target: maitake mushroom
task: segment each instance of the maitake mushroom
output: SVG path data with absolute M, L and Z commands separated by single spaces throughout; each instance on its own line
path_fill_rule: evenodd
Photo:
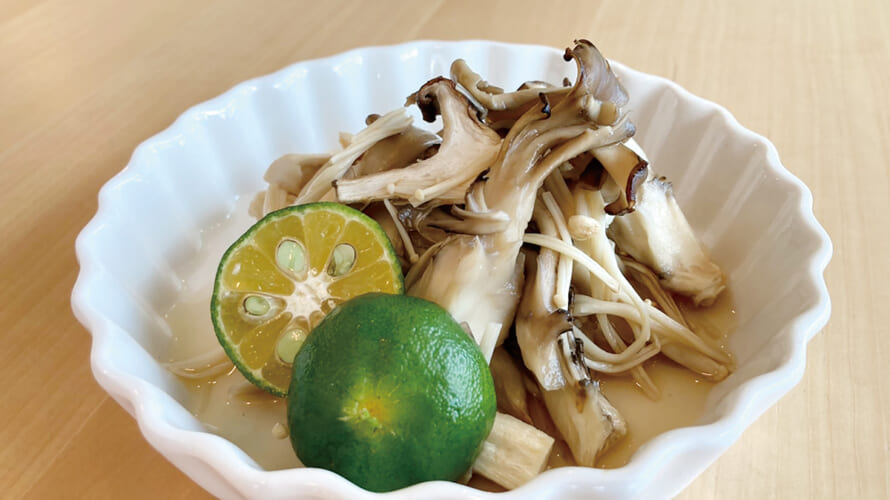
M 349 180 L 345 179 L 337 180 L 334 184 L 338 200 L 347 203 L 395 198 L 405 199 L 416 206 L 433 199 L 438 203 L 463 203 L 469 186 L 481 172 L 490 166 L 500 148 L 501 140 L 497 134 L 480 122 L 476 115 L 476 111 L 465 97 L 456 90 L 453 82 L 444 78 L 436 78 L 426 83 L 416 95 L 416 102 L 427 121 L 434 121 L 436 114 L 442 114 L 444 131 L 442 141 L 436 154 L 408 167 L 385 171 Z
M 578 74 L 575 84 L 558 87 L 542 82 L 529 82 L 509 93 L 486 82 L 461 59 L 453 62 L 450 79 L 439 77 L 426 82 L 408 101 L 417 105 L 428 123 L 442 116 L 442 131 L 437 135 L 413 126 L 403 109 L 369 118 L 367 127 L 353 136 L 342 135 L 343 150 L 333 155 L 288 155 L 277 160 L 267 171 L 268 190 L 257 198 L 251 212 L 261 214 L 289 204 L 331 199 L 357 206 L 382 223 L 408 271 L 405 280 L 407 293 L 437 302 L 467 328 L 491 363 L 501 406 L 516 418 L 499 414 L 493 433 L 474 469 L 508 487 L 518 486 L 543 468 L 554 440 L 531 426 L 536 411 L 547 416 L 549 432 L 565 440 L 577 463 L 592 466 L 603 450 L 626 434 L 626 423 L 601 392 L 591 373 L 629 373 L 647 394 L 656 398 L 659 391 L 642 364 L 660 352 L 708 379 L 719 380 L 728 374 L 733 360 L 725 352 L 697 335 L 667 290 L 692 297 L 696 304 L 710 304 L 725 286 L 723 275 L 693 234 L 666 181 L 654 175 L 642 153 L 629 140 L 635 131 L 624 110 L 629 98 L 608 63 L 590 42 L 580 39 L 564 56 L 576 62 Z M 512 357 L 501 346 L 513 326 Z M 513 432 L 527 436 L 526 449 L 508 438 Z
M 696 305 L 706 306 L 712 304 L 725 287 L 725 279 L 721 269 L 710 258 L 688 223 L 673 194 L 671 184 L 664 179 L 651 174 L 639 188 L 634 211 L 615 219 L 609 229 L 609 235 L 619 248 L 656 272 L 663 287 L 676 293 L 691 297 Z

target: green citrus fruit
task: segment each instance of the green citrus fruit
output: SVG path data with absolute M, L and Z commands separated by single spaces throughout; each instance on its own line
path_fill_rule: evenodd
M 281 396 L 286 395 L 292 372 L 291 362 L 308 334 L 336 305 L 356 296 L 372 291 L 402 293 L 403 279 L 398 259 L 386 235 L 376 222 L 359 211 L 338 203 L 313 203 L 283 209 L 268 214 L 249 229 L 225 252 L 218 267 L 211 303 L 211 317 L 218 339 L 233 362 L 247 379 L 271 393 Z
M 493 382 L 487 363 L 475 342 L 445 310 L 432 302 L 409 296 L 372 293 L 355 298 L 338 306 L 313 330 L 294 360 L 293 375 L 287 401 L 290 436 L 297 455 L 305 465 L 333 470 L 362 487 L 372 491 L 389 491 L 427 480 L 456 480 L 469 470 L 493 424 L 496 408 Z

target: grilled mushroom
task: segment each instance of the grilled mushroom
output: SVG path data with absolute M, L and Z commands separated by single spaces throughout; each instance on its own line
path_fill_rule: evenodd
M 388 137 L 402 133 L 411 127 L 412 119 L 403 109 L 396 109 L 380 117 L 349 139 L 349 144 L 341 151 L 331 156 L 329 160 L 304 184 L 296 198 L 295 203 L 306 203 L 333 199 L 331 186 L 334 181 L 344 175 L 353 165 L 355 161 L 382 140 Z
M 616 218 L 609 227 L 609 236 L 621 250 L 652 269 L 658 275 L 661 285 L 666 289 L 692 298 L 695 304 L 704 306 L 712 304 L 725 287 L 725 278 L 719 266 L 713 262 L 693 231 L 674 197 L 671 184 L 663 178 L 657 178 L 650 174 L 649 178 L 639 187 L 635 211 Z
M 607 214 L 614 215 L 620 215 L 634 211 L 637 194 L 639 187 L 647 177 L 648 171 L 647 162 L 626 145 L 622 143 L 608 147 L 600 148 L 590 152 L 603 167 L 617 187 L 615 199 L 604 208 Z
M 560 352 L 557 345 L 557 339 L 561 333 L 572 330 L 569 311 L 553 307 L 552 299 L 556 285 L 557 254 L 549 249 L 541 249 L 536 258 L 528 259 L 531 263 L 527 272 L 525 287 L 516 317 L 516 338 L 521 350 L 523 361 L 528 369 L 534 374 L 539 385 L 545 390 L 555 390 L 567 385 L 560 359 Z
M 249 211 L 250 215 L 259 218 L 273 211 L 289 206 L 296 198 L 298 194 L 305 185 L 331 158 L 331 154 L 286 154 L 273 161 L 265 173 L 264 178 L 270 185 L 266 190 L 258 193 L 251 204 Z
M 578 465 L 594 467 L 597 455 L 627 434 L 626 422 L 600 391 L 598 385 L 594 381 L 579 386 L 569 385 L 555 391 L 543 391 L 543 398 L 550 415 L 572 452 L 574 458 Z
M 356 161 L 344 175 L 343 179 L 352 179 L 383 171 L 401 168 L 408 166 L 419 160 L 425 159 L 435 154 L 441 141 L 440 137 L 432 133 L 417 127 L 412 126 L 402 132 L 379 141 L 360 157 Z
M 633 130 L 622 115 L 610 126 L 599 126 L 596 120 L 601 106 L 592 91 L 620 85 L 591 42 L 579 41 L 569 54 L 577 61 L 579 77 L 569 94 L 552 108 L 544 98 L 539 109 L 532 109 L 520 118 L 507 136 L 485 179 L 478 181 L 482 185 L 479 190 L 488 210 L 510 214 L 511 218 L 502 232 L 477 236 L 456 235 L 440 247 L 408 292 L 437 302 L 448 310 L 456 319 L 467 323 L 480 344 L 491 344 L 491 336 L 502 339 L 511 323 L 520 295 L 517 276 L 517 262 L 524 233 L 532 214 L 538 189 L 547 175 L 568 160 L 585 151 L 625 140 Z
M 463 59 L 456 59 L 451 66 L 451 77 L 469 92 L 471 96 L 479 102 L 486 110 L 495 111 L 501 111 L 522 109 L 526 111 L 537 102 L 541 93 L 552 93 L 566 95 L 572 89 L 564 87 L 556 87 L 544 82 L 526 82 L 517 91 L 505 93 L 503 89 L 488 83 L 479 74 L 475 73 Z M 554 102 L 559 99 L 550 99 Z
M 443 119 L 443 140 L 436 155 L 409 166 L 352 179 L 340 179 L 334 183 L 338 201 L 347 203 L 395 198 L 406 199 L 416 206 L 435 198 L 438 203 L 459 203 L 463 200 L 470 185 L 495 160 L 502 140 L 496 133 L 479 121 L 475 109 L 465 96 L 459 93 L 451 80 L 440 77 L 429 81 L 416 93 L 416 102 L 427 121 L 434 121 L 437 114 L 441 114 Z

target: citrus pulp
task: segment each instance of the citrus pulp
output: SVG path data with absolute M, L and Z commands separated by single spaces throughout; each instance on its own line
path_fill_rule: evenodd
M 278 210 L 265 216 L 249 229 L 225 252 L 218 267 L 211 303 L 211 317 L 219 341 L 235 365 L 248 380 L 274 394 L 281 396 L 286 394 L 292 371 L 291 364 L 294 356 L 313 327 L 338 304 L 355 296 L 373 291 L 402 293 L 403 280 L 398 260 L 388 238 L 376 222 L 359 211 L 338 203 L 312 203 Z

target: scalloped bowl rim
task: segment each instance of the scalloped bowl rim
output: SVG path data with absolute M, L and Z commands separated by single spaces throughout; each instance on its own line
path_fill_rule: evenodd
M 488 493 L 459 484 L 439 481 L 424 483 L 390 493 L 378 494 L 365 491 L 330 471 L 311 468 L 265 471 L 233 443 L 214 434 L 181 429 L 169 421 L 168 408 L 180 404 L 165 391 L 143 379 L 116 369 L 111 362 L 116 335 L 127 334 L 90 304 L 89 289 L 100 270 L 85 239 L 103 225 L 109 216 L 108 192 L 132 177 L 139 159 L 152 144 L 182 135 L 186 127 L 208 109 L 226 108 L 236 97 L 265 82 L 281 78 L 303 65 L 328 64 L 368 51 L 381 50 L 403 51 L 417 46 L 432 50 L 443 45 L 482 45 L 510 49 L 557 49 L 535 45 L 502 43 L 483 40 L 449 41 L 422 40 L 393 45 L 362 47 L 325 57 L 297 62 L 272 73 L 242 82 L 216 97 L 189 108 L 168 127 L 139 145 L 125 168 L 106 183 L 100 190 L 98 211 L 78 236 L 75 247 L 80 269 L 71 297 L 72 307 L 76 317 L 92 335 L 91 363 L 95 377 L 101 386 L 135 417 L 144 436 L 162 454 L 212 493 L 224 495 L 236 490 L 241 495 L 292 492 L 298 487 L 311 496 L 354 498 L 541 498 L 559 492 L 553 488 L 561 484 L 603 492 L 613 491 L 631 499 L 649 486 L 647 471 L 660 468 L 659 464 L 690 448 L 707 448 L 708 460 L 695 465 L 664 494 L 675 495 L 730 446 L 751 423 L 800 381 L 805 368 L 807 342 L 827 323 L 830 313 L 830 301 L 823 274 L 832 254 L 831 241 L 812 211 L 813 198 L 807 187 L 781 164 L 775 147 L 765 138 L 743 127 L 724 107 L 694 95 L 670 80 L 637 71 L 610 59 L 614 69 L 625 78 L 644 79 L 673 91 L 681 99 L 716 112 L 731 131 L 765 146 L 769 170 L 801 195 L 796 213 L 809 231 L 819 240 L 819 246 L 806 262 L 807 285 L 816 289 L 818 301 L 784 327 L 791 342 L 784 361 L 779 368 L 744 382 L 732 392 L 733 406 L 724 417 L 712 423 L 676 429 L 661 434 L 643 445 L 626 466 L 609 470 L 580 467 L 566 467 L 546 471 L 523 486 L 505 493 Z M 188 459 L 203 461 L 217 472 L 223 472 L 232 489 L 214 487 L 189 465 Z

